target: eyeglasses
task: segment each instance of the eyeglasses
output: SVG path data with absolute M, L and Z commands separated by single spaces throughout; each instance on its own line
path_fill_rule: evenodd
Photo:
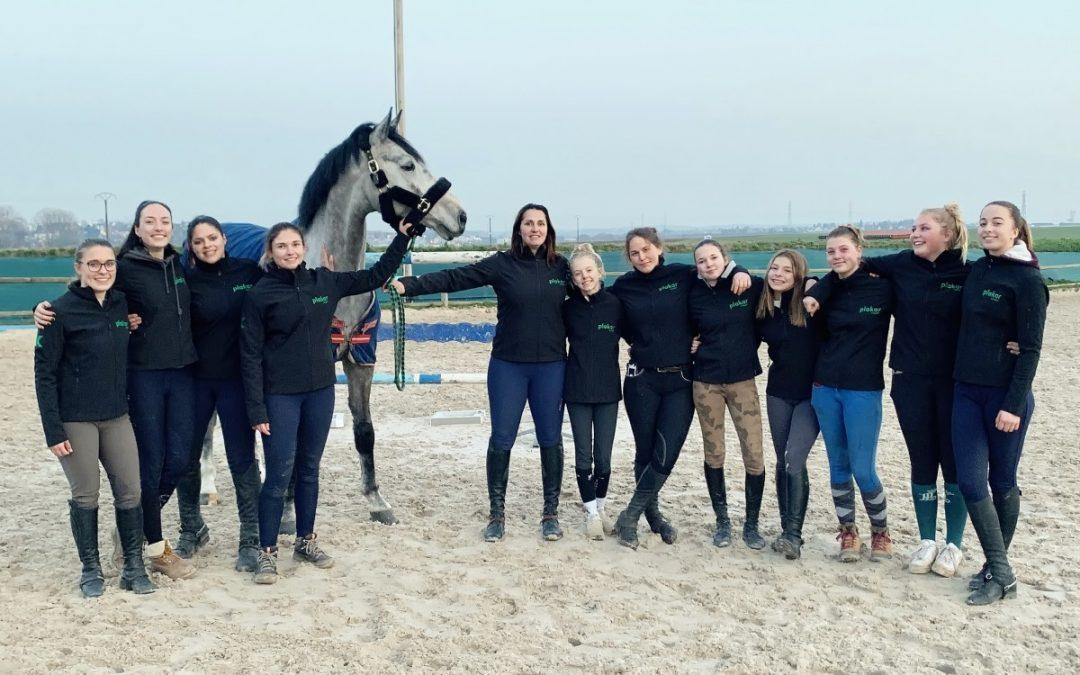
M 117 264 L 116 260 L 110 260 L 104 261 L 92 260 L 78 263 L 84 265 L 92 272 L 99 272 L 103 268 L 107 271 L 115 271 Z

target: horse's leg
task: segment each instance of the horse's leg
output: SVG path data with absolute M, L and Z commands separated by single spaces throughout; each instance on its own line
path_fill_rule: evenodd
M 398 522 L 391 507 L 382 497 L 375 479 L 374 448 L 375 437 L 370 412 L 370 394 L 374 368 L 369 365 L 356 365 L 347 358 L 342 363 L 348 380 L 349 406 L 353 419 L 354 439 L 360 462 L 363 494 L 368 504 L 371 519 L 384 524 L 394 524 Z
M 217 413 L 215 412 L 211 417 L 206 433 L 203 440 L 200 464 L 201 476 L 201 486 L 200 503 L 204 505 L 212 505 L 220 502 L 215 483 L 216 473 L 212 455 L 213 447 L 214 430 L 217 424 Z

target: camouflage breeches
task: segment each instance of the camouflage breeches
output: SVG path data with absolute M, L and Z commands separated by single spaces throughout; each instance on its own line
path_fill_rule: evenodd
M 765 471 L 763 452 L 763 437 L 760 404 L 755 379 L 727 384 L 711 384 L 694 381 L 693 386 L 693 397 L 703 437 L 705 463 L 712 468 L 723 468 L 725 456 L 725 409 L 729 410 L 740 443 L 745 471 L 751 475 L 762 475 Z

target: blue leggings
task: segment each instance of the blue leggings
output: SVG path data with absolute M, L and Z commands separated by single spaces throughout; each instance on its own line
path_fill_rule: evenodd
M 528 402 L 535 427 L 537 440 L 541 447 L 553 447 L 561 442 L 564 404 L 562 397 L 565 367 L 565 360 L 539 363 L 524 363 L 505 361 L 491 356 L 488 369 L 487 384 L 492 428 L 491 441 L 494 449 L 509 454 L 515 442 L 526 402 Z
M 195 447 L 192 467 L 198 466 L 201 454 L 201 445 L 214 411 L 218 413 L 230 472 L 235 476 L 243 475 L 255 461 L 255 434 L 248 420 L 242 382 L 239 378 L 216 380 L 196 377 L 194 381 L 194 413 Z
M 826 447 L 830 470 L 830 480 L 833 485 L 849 484 L 853 476 L 861 492 L 873 492 L 882 487 L 876 469 L 876 455 L 882 416 L 882 391 L 857 391 L 814 385 L 811 399 Z
M 263 439 L 266 462 L 266 476 L 259 498 L 259 535 L 261 548 L 276 547 L 286 492 L 296 467 L 295 504 L 298 537 L 305 537 L 313 533 L 319 490 L 319 465 L 328 435 L 334 408 L 334 387 L 332 385 L 312 392 L 296 394 L 267 394 L 265 398 L 271 434 Z
M 148 543 L 153 544 L 162 541 L 161 507 L 169 499 L 186 470 L 191 466 L 196 449 L 192 410 L 194 405 L 194 386 L 191 368 L 153 370 L 128 370 L 129 415 L 138 447 L 144 534 Z
M 995 429 L 995 421 L 1006 394 L 1007 388 L 983 386 L 957 382 L 954 389 L 952 421 L 952 442 L 960 491 L 968 505 L 988 498 L 988 487 L 996 495 L 1004 495 L 1017 485 L 1017 469 L 1034 407 L 1034 397 L 1029 389 L 1019 428 L 1010 434 Z

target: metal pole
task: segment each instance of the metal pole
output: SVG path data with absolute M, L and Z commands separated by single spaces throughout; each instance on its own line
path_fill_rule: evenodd
M 404 60 L 403 15 L 402 0 L 394 0 L 394 48 L 395 70 L 395 105 L 398 115 L 398 120 L 397 130 L 404 135 L 405 129 L 404 106 Z
M 108 200 L 117 198 L 115 194 L 108 192 L 103 192 L 95 195 L 95 198 L 102 199 L 104 203 L 105 219 L 105 237 L 106 241 L 109 241 L 109 230 L 108 207 Z
M 580 243 L 580 217 L 576 215 L 575 217 L 576 221 L 576 243 Z
M 489 246 L 493 246 L 493 240 L 492 221 L 492 217 L 490 214 L 488 217 L 489 241 Z

